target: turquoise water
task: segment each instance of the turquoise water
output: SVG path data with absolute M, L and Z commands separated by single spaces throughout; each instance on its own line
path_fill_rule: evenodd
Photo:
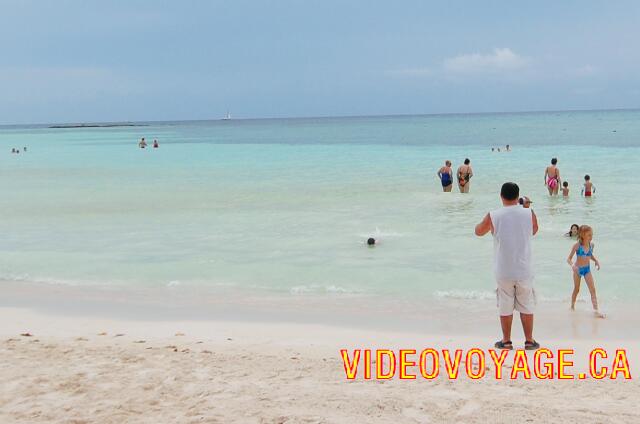
M 604 111 L 507 114 L 150 123 L 139 127 L 70 129 L 49 129 L 41 126 L 0 128 L 0 175 L 4 184 L 0 201 L 0 279 L 81 285 L 132 287 L 209 287 L 213 290 L 245 289 L 254 292 L 299 295 L 333 293 L 444 298 L 493 298 L 492 241 L 474 237 L 473 228 L 488 210 L 499 206 L 498 190 L 503 181 L 514 180 L 532 199 L 542 227 L 534 245 L 538 289 L 543 298 L 562 301 L 569 297 L 572 283 L 569 266 L 564 264 L 572 243 L 562 235 L 573 222 L 594 226 L 596 250 L 604 268 L 595 274 L 598 290 L 605 299 L 639 299 L 637 254 L 640 244 L 637 171 L 640 167 L 640 111 Z M 470 194 L 442 193 L 435 172 L 447 158 L 457 166 L 468 156 L 475 171 Z M 570 182 L 571 198 L 549 198 L 543 183 L 544 168 L 557 155 L 562 176 Z M 598 191 L 593 199 L 580 198 L 580 183 L 585 173 L 589 173 Z M 139 137 L 160 140 L 160 149 L 137 149 Z M 376 248 L 366 248 L 363 241 L 371 235 L 382 241 Z M 492 153 L 490 147 L 512 144 L 513 152 Z M 11 154 L 11 147 L 28 147 L 27 153 Z

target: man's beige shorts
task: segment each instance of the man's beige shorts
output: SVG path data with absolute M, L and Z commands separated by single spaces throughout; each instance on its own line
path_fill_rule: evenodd
M 526 314 L 533 314 L 536 302 L 536 296 L 532 281 L 523 281 L 503 280 L 497 282 L 497 304 L 500 316 L 505 316 L 512 315 L 514 310 Z

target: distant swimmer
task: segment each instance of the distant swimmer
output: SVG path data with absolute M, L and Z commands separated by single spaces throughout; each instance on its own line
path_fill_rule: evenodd
M 448 160 L 446 160 L 445 165 L 438 170 L 437 175 L 440 178 L 442 186 L 444 192 L 452 192 L 453 176 L 453 172 L 451 167 L 452 163 Z
M 23 151 L 26 152 L 27 151 L 27 147 L 23 147 Z
M 551 165 L 546 167 L 545 171 L 544 180 L 550 195 L 557 195 L 559 190 L 560 182 L 560 172 L 557 166 L 558 158 L 551 158 Z
M 595 187 L 591 181 L 590 175 L 585 175 L 584 179 L 585 181 L 582 193 L 585 197 L 591 197 L 593 193 L 594 195 L 595 193 Z
M 155 138 L 153 144 L 153 148 L 158 148 L 159 146 L 158 142 Z
M 562 186 L 563 187 L 562 190 L 563 197 L 568 197 L 569 195 L 569 185 L 567 181 L 563 181 Z
M 511 151 L 511 148 L 509 144 L 507 144 L 506 147 L 506 151 Z
M 16 149 L 14 148 L 13 147 L 11 153 L 14 154 L 16 153 Z
M 144 137 L 142 138 L 141 139 L 139 143 L 139 147 L 143 149 L 146 148 L 147 144 Z
M 367 245 L 371 247 L 375 246 L 376 244 L 377 243 L 375 238 L 371 237 L 367 239 Z
M 463 165 L 459 167 L 457 172 L 457 176 L 459 187 L 460 193 L 468 193 L 470 186 L 470 180 L 473 175 L 473 171 L 470 165 L 470 159 L 466 158 Z

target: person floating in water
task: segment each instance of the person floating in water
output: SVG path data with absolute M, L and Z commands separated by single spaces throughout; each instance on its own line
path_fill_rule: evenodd
M 582 193 L 585 197 L 591 197 L 593 193 L 594 195 L 595 193 L 595 187 L 591 181 L 590 175 L 585 175 L 584 179 L 585 181 Z
M 563 181 L 562 186 L 563 187 L 562 190 L 563 197 L 568 197 L 569 195 L 569 185 L 567 181 Z
M 595 285 L 589 262 L 593 261 L 597 270 L 600 270 L 600 264 L 594 254 L 594 244 L 592 243 L 593 231 L 591 227 L 587 225 L 581 225 L 578 231 L 578 242 L 573 246 L 569 256 L 566 262 L 572 267 L 573 273 L 574 288 L 572 294 L 571 309 L 575 311 L 575 305 L 579 292 L 581 280 L 584 277 L 586 283 L 590 293 L 593 309 L 596 316 L 600 318 L 604 318 L 604 314 L 599 311 Z M 575 264 L 572 262 L 575 254 L 576 258 Z
M 579 225 L 577 224 L 572 224 L 569 232 L 564 235 L 571 238 L 577 238 L 578 236 L 579 229 Z
M 547 167 L 545 171 L 544 180 L 550 195 L 557 195 L 559 190 L 560 182 L 560 172 L 557 166 L 558 158 L 551 158 L 551 165 Z
M 153 146 L 153 148 L 158 148 L 159 146 L 157 139 L 154 139 Z
M 139 147 L 143 149 L 146 148 L 147 144 L 144 137 L 142 137 L 139 143 Z
M 377 242 L 375 238 L 371 237 L 367 239 L 367 245 L 371 247 L 375 246 Z
M 506 151 L 511 151 L 510 145 L 508 143 L 506 146 Z
M 470 159 L 466 158 L 464 161 L 464 165 L 462 165 L 458 168 L 457 175 L 460 193 L 469 193 L 470 184 L 470 180 L 473 175 L 473 171 L 470 165 Z
M 442 186 L 444 192 L 451 192 L 452 190 L 453 178 L 453 174 L 451 166 L 453 164 L 448 160 L 446 160 L 445 165 L 438 170 L 437 176 L 440 178 Z

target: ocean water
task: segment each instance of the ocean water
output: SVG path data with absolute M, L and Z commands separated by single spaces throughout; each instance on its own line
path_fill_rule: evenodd
M 640 300 L 638 253 L 640 249 L 639 194 L 640 111 L 597 111 L 499 114 L 143 123 L 135 127 L 52 129 L 42 126 L 0 127 L 0 175 L 3 185 L 0 201 L 0 280 L 108 287 L 196 287 L 222 293 L 236 290 L 261 295 L 307 296 L 322 295 L 430 299 L 493 299 L 492 237 L 477 238 L 473 234 L 474 225 L 490 210 L 500 206 L 499 189 L 504 181 L 515 181 L 532 200 L 541 225 L 533 245 L 538 295 L 552 301 L 566 301 L 572 289 L 571 270 L 565 262 L 573 242 L 563 235 L 573 223 L 593 225 L 596 256 L 602 261 L 602 270 L 594 273 L 600 297 L 610 300 Z M 435 173 L 447 158 L 456 168 L 468 156 L 475 171 L 469 194 L 443 193 Z M 561 174 L 570 184 L 570 198 L 549 198 L 543 183 L 544 170 L 552 157 L 558 157 Z M 590 200 L 579 196 L 584 174 L 589 173 L 598 191 Z M 160 149 L 137 149 L 141 136 L 160 141 Z M 512 152 L 491 153 L 491 146 L 513 145 Z M 374 249 L 364 246 L 369 235 L 381 240 Z M 27 152 L 11 154 L 11 148 L 27 146 Z

